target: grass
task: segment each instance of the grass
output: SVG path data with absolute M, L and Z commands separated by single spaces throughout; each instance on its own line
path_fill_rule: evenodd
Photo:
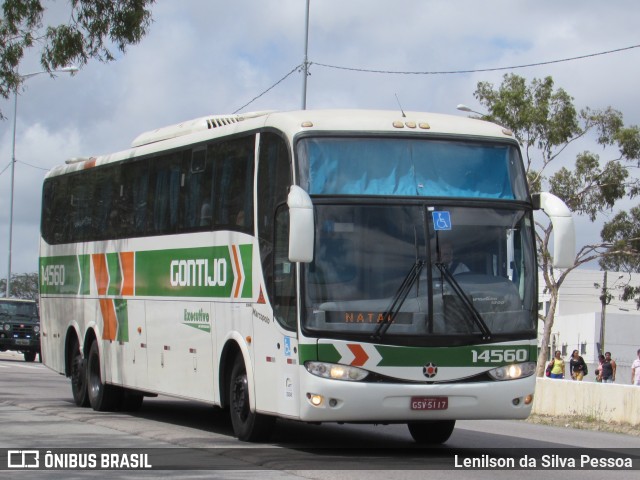
M 640 426 L 633 425 L 629 423 L 625 423 L 604 421 L 592 415 L 584 416 L 579 415 L 565 416 L 554 416 L 533 414 L 525 421 L 529 423 L 576 429 L 598 431 L 608 432 L 636 436 L 640 436 Z

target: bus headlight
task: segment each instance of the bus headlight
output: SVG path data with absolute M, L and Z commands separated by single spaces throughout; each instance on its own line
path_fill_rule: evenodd
M 40 329 L 39 325 L 35 325 L 33 329 L 34 332 L 37 333 L 41 330 Z
M 367 377 L 369 372 L 360 368 L 345 365 L 313 361 L 307 361 L 305 365 L 308 372 L 319 377 L 333 379 L 351 381 L 360 381 Z
M 525 362 L 527 363 L 514 364 L 496 368 L 487 372 L 492 379 L 499 381 L 519 379 L 531 376 L 535 373 L 536 366 L 536 362 Z

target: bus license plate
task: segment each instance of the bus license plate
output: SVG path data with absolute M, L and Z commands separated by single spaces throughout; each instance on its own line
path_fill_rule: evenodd
M 444 410 L 448 409 L 448 397 L 411 397 L 411 410 Z
M 16 339 L 15 342 L 16 345 L 20 345 L 22 346 L 26 345 L 30 345 L 30 340 L 26 339 Z

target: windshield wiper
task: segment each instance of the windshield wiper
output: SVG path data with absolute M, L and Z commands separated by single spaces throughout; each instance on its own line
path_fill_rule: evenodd
M 480 329 L 483 336 L 483 340 L 489 340 L 492 334 L 481 315 L 467 296 L 464 291 L 444 263 L 435 263 L 435 265 L 441 273 L 442 277 L 444 277 L 451 286 L 455 293 L 471 315 L 474 321 Z
M 374 340 L 379 340 L 386 332 L 395 319 L 406 299 L 412 287 L 420 277 L 420 273 L 425 264 L 425 261 L 421 259 L 416 259 L 416 261 L 411 268 L 393 297 L 390 305 L 384 313 L 382 321 L 371 338 Z

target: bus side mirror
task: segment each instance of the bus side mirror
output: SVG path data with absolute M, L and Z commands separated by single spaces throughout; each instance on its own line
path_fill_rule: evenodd
M 541 192 L 532 196 L 535 209 L 541 209 L 551 220 L 553 227 L 554 242 L 553 243 L 553 266 L 557 268 L 569 268 L 575 265 L 575 230 L 572 216 L 570 211 L 566 204 L 558 197 L 548 192 Z
M 314 215 L 312 202 L 307 192 L 298 186 L 292 185 L 290 189 L 287 200 L 287 204 L 289 208 L 290 227 L 289 230 L 289 260 L 292 262 L 299 262 L 308 263 L 313 260 L 314 238 Z

